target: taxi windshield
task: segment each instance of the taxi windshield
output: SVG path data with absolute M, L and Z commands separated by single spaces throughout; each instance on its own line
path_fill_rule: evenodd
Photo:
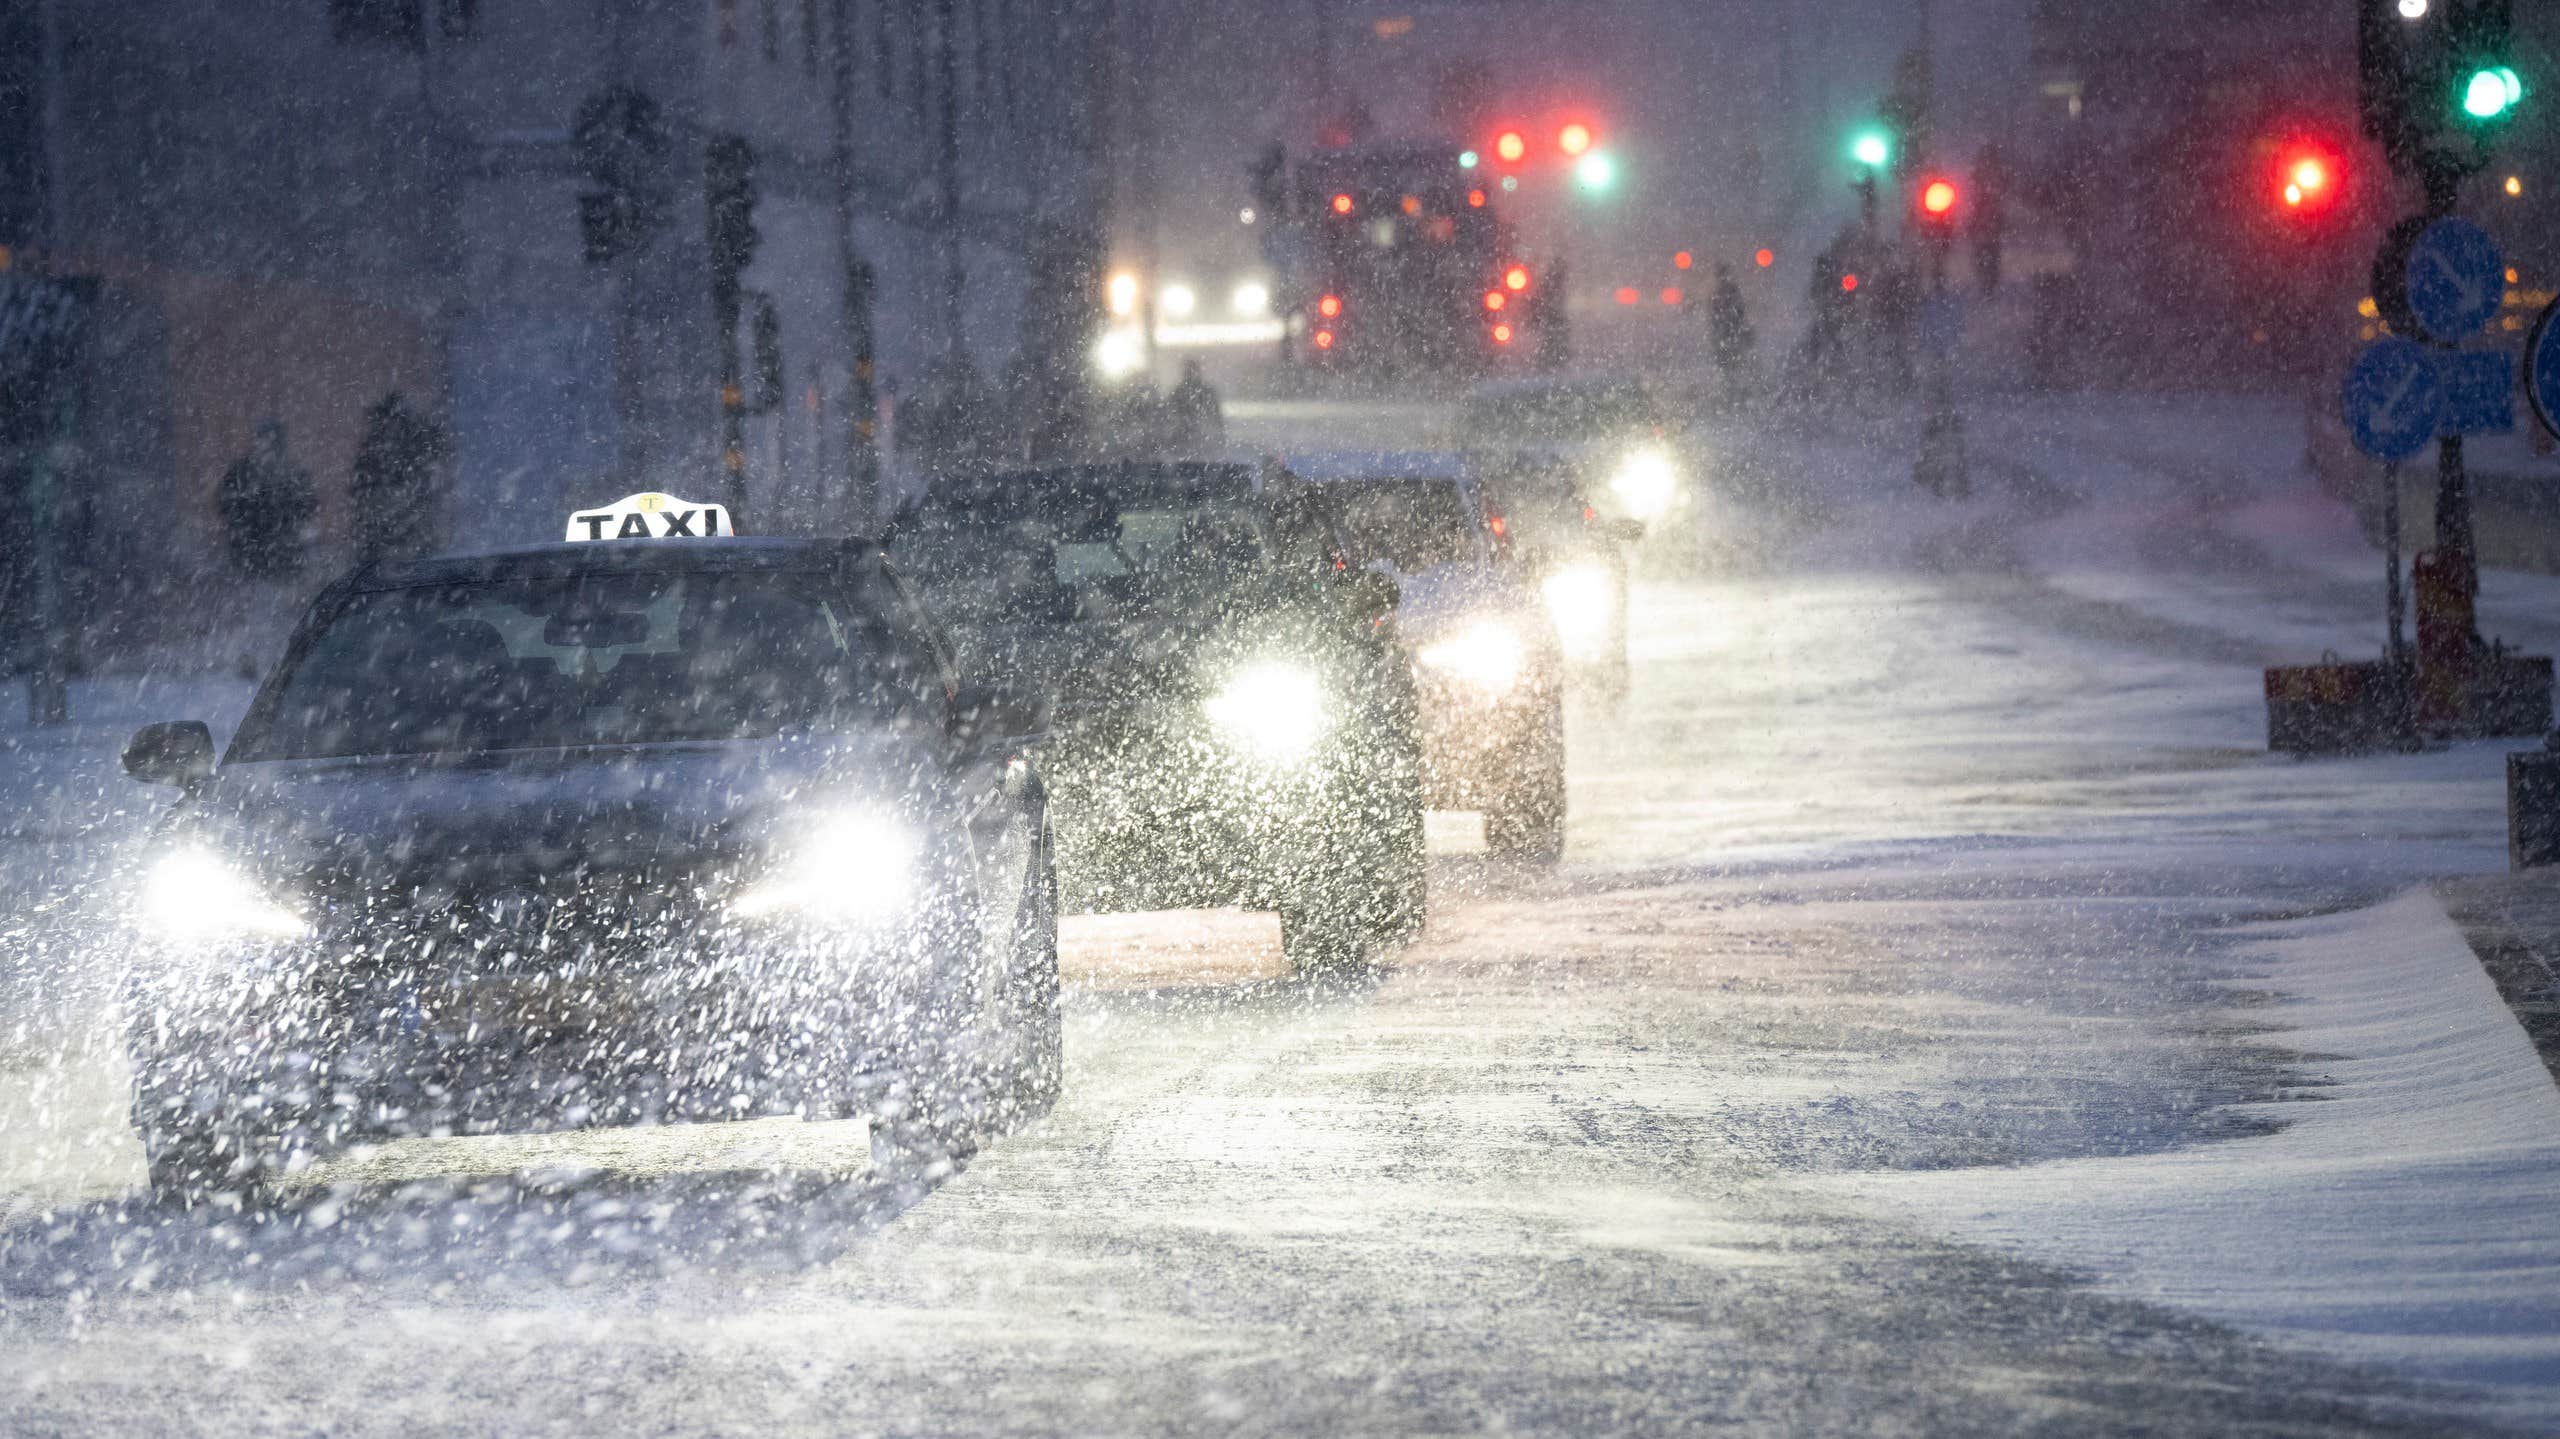
M 1068 619 L 1203 598 L 1270 575 L 1277 560 L 1260 511 L 1244 503 L 1150 502 L 1123 507 L 1095 503 L 998 513 L 926 511 L 893 542 L 893 552 L 937 613 L 963 619 L 1036 618 Z
M 240 759 L 448 753 L 758 737 L 873 718 L 903 702 L 896 651 L 886 631 L 858 622 L 811 577 L 771 572 L 614 574 L 429 585 L 359 594 L 335 615 L 242 729 Z
M 1454 481 L 1425 479 L 1332 485 L 1325 489 L 1333 497 L 1347 539 L 1363 563 L 1382 560 L 1399 572 L 1409 574 L 1439 566 L 1472 563 L 1478 554 L 1464 499 Z

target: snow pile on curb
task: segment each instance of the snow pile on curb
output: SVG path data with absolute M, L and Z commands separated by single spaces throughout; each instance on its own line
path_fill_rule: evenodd
M 2420 890 L 2368 911 L 2265 928 L 2267 973 L 2244 982 L 2287 997 L 2245 1016 L 2284 1024 L 2267 1042 L 2303 1053 L 2302 1072 L 2323 1082 L 2290 1100 L 2251 1107 L 2288 1128 L 2272 1136 L 2123 1159 L 2073 1160 L 2006 1169 L 1847 1176 L 1823 1184 L 1954 1236 L 2091 1272 L 2109 1293 L 2183 1308 L 2340 1358 L 2472 1390 L 2487 1417 L 2560 1433 L 2560 1094 L 2437 899 Z

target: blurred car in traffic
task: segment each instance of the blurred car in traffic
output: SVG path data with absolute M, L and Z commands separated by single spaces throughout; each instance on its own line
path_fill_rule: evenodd
M 1537 588 L 1556 631 L 1572 680 L 1580 688 L 1613 707 L 1624 699 L 1629 685 L 1629 551 L 1646 533 L 1642 523 L 1604 512 L 1570 456 L 1546 450 L 1473 451 L 1464 458 L 1496 511 L 1506 517 L 1514 553 L 1523 572 Z
M 1434 808 L 1481 812 L 1488 849 L 1503 855 L 1551 862 L 1562 853 L 1566 812 L 1562 655 L 1554 626 L 1511 555 L 1508 518 L 1489 507 L 1483 489 L 1454 455 L 1401 454 L 1308 456 L 1297 465 L 1347 539 L 1355 564 L 1393 577 L 1399 594 L 1395 626 L 1410 657 L 1420 696 L 1429 801 Z
M 1656 527 L 1696 503 L 1696 448 L 1687 441 L 1674 406 L 1653 386 L 1637 377 L 1601 374 L 1539 375 L 1491 382 L 1471 390 L 1458 423 L 1456 442 L 1465 450 L 1534 449 L 1567 456 L 1581 469 L 1600 514 Z
M 1421 762 L 1413 685 L 1393 640 L 1393 584 L 1349 569 L 1325 520 L 1286 477 L 1241 464 L 1132 462 L 1061 467 L 938 486 L 894 528 L 892 552 L 951 630 L 965 670 L 1024 676 L 1052 705 L 1054 732 L 1037 754 L 1058 833 L 1060 873 L 1070 910 L 1121 912 L 1233 905 L 1278 912 L 1286 956 L 1303 971 L 1349 962 L 1418 933 L 1426 908 Z
M 133 777 L 179 789 L 125 896 L 135 953 L 127 989 L 134 1114 L 155 1188 L 181 1198 L 255 1186 L 353 1139 L 790 1114 L 851 1117 L 965 1140 L 1047 1107 L 1061 1081 L 1053 871 L 1043 793 L 1022 752 L 1042 724 L 1035 706 L 957 686 L 926 617 L 868 542 L 723 538 L 698 506 L 646 494 L 585 517 L 595 541 L 371 566 L 321 591 L 218 760 L 204 722 L 146 726 L 123 754 Z

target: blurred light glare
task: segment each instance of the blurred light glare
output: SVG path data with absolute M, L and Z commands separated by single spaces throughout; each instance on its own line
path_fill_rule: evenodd
M 1490 620 L 1478 622 L 1450 638 L 1424 647 L 1417 656 L 1424 665 L 1450 674 L 1482 690 L 1497 694 L 1509 691 L 1520 680 L 1525 650 L 1517 634 L 1507 624 Z
M 1145 363 L 1143 338 L 1134 329 L 1115 328 L 1104 333 L 1095 346 L 1095 362 L 1105 378 L 1115 380 L 1124 379 L 1136 373 Z
M 1160 295 L 1161 307 L 1166 314 L 1178 318 L 1188 317 L 1196 311 L 1198 304 L 1197 292 L 1188 284 L 1175 283 L 1165 286 Z
M 1595 566 L 1583 565 L 1555 571 L 1543 581 L 1541 588 L 1545 604 L 1568 658 L 1583 660 L 1597 657 L 1603 648 L 1616 609 L 1614 591 L 1607 573 Z
M 2424 19 L 2430 10 L 2430 0 L 2398 0 L 2397 11 L 2404 20 L 2415 21 Z
M 1498 158 L 1507 163 L 1516 163 L 1524 157 L 1526 152 L 1525 138 L 1517 132 L 1505 131 L 1495 141 L 1495 152 Z
M 1622 461 L 1609 483 L 1631 518 L 1649 523 L 1659 519 L 1670 509 L 1679 489 L 1679 472 L 1668 455 L 1655 448 L 1635 450 Z
M 2511 197 L 2520 196 L 2523 192 L 2521 177 L 2517 175 L 2510 175 L 2505 178 L 2503 185 L 2504 193 Z
M 1509 290 L 1515 292 L 1525 291 L 1531 282 L 1530 273 L 1525 266 L 1514 265 L 1507 268 L 1503 277 L 1504 286 Z
M 1315 675 L 1299 665 L 1275 661 L 1253 665 L 1239 672 L 1205 702 L 1204 710 L 1214 725 L 1250 751 L 1267 760 L 1294 761 L 1305 756 L 1323 732 L 1326 720 L 1323 690 Z
M 922 850 L 917 834 L 895 815 L 858 811 L 832 819 L 808 836 L 775 877 L 740 896 L 734 909 L 744 917 L 786 911 L 839 922 L 869 923 L 885 920 L 904 912 L 918 896 L 917 869 Z
M 1606 191 L 1616 183 L 1617 167 L 1613 157 L 1604 152 L 1594 151 L 1583 156 L 1575 166 L 1575 179 L 1584 189 L 1594 192 Z
M 308 925 L 299 917 L 267 898 L 247 875 L 202 849 L 182 849 L 165 855 L 152 865 L 144 879 L 140 899 L 141 916 L 148 927 L 163 937 L 181 940 L 205 940 L 251 936 L 288 938 L 308 933 Z
M 1861 133 L 1853 142 L 1852 156 L 1861 164 L 1873 168 L 1882 168 L 1891 158 L 1891 147 L 1886 137 L 1879 132 L 1870 131 Z
M 1257 219 L 1257 213 L 1253 207 L 1247 206 L 1239 210 L 1239 220 L 1241 224 L 1248 226 L 1255 224 Z
M 1123 271 L 1109 277 L 1106 290 L 1109 310 L 1113 315 L 1125 317 L 1134 313 L 1139 295 L 1139 279 L 1134 273 Z
M 1249 317 L 1260 316 L 1268 311 L 1271 298 L 1268 286 L 1258 281 L 1248 281 L 1237 285 L 1231 297 L 1231 307 L 1236 314 Z

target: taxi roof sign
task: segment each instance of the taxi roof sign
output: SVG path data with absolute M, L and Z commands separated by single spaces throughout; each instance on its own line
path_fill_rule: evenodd
M 565 539 L 571 542 L 640 539 L 721 537 L 736 535 L 726 507 L 714 504 L 697 504 L 658 492 L 640 492 L 602 508 L 575 512 L 570 516 Z

